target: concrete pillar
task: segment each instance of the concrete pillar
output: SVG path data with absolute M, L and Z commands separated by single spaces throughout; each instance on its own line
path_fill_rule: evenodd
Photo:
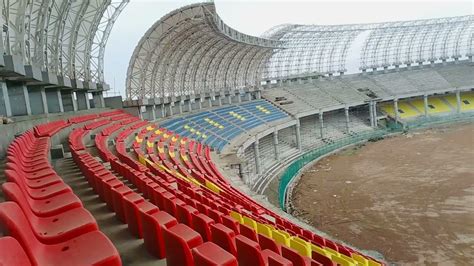
M 44 86 L 43 88 L 40 89 L 41 99 L 44 114 L 48 114 L 49 112 L 48 108 L 46 95 Z M 78 109 L 74 110 L 74 111 L 78 111 L 76 110 Z
M 192 101 L 190 100 L 188 100 L 188 112 L 191 112 L 192 110 Z
M 164 104 L 161 104 L 160 107 L 161 118 L 164 118 L 165 116 L 165 108 Z
M 394 104 L 395 118 L 395 122 L 397 123 L 399 122 L 399 118 L 398 103 L 398 99 L 394 99 Z
M 59 89 L 57 89 L 56 94 L 57 92 L 59 106 L 60 112 L 63 113 L 64 111 L 64 107 L 61 94 L 61 90 Z M 87 98 L 87 103 L 89 103 L 88 99 Z
M 241 103 L 242 102 L 242 98 L 240 93 L 236 94 L 236 95 L 238 103 Z
M 456 110 L 458 114 L 459 113 L 461 112 L 461 93 L 458 89 L 458 91 L 456 91 L 456 101 L 457 105 L 456 108 L 457 106 Z
M 184 113 L 183 112 L 184 101 L 183 103 L 183 101 L 180 101 L 178 105 L 179 113 L 180 114 Z
M 153 105 L 152 108 L 152 118 L 154 122 L 156 119 L 156 105 Z
M 323 112 L 320 111 L 319 114 L 319 121 L 320 135 L 321 139 L 324 138 L 324 125 L 323 116 Z
M 220 94 L 218 97 L 218 106 L 222 106 L 222 99 Z
M 4 113 L 7 117 L 11 117 L 12 115 L 12 111 L 9 98 L 7 86 L 5 82 L 0 81 L 1 90 L 2 94 L 1 101 L 5 107 Z M 3 112 L 1 109 L 0 112 L 1 110 L 3 114 Z
M 31 109 L 30 101 L 27 87 L 24 83 L 23 88 L 23 93 L 25 100 L 25 104 L 26 110 L 28 115 L 31 115 L 32 114 Z
M 247 101 L 251 101 L 252 97 L 251 93 L 249 92 L 248 91 L 246 95 L 247 97 Z
M 208 106 L 209 108 L 212 107 L 212 100 L 210 96 L 208 99 Z
M 296 126 L 295 124 L 296 138 L 297 148 L 301 153 L 302 151 L 301 134 L 300 129 L 300 123 L 298 119 Z
M 348 134 L 350 130 L 349 126 L 350 122 L 349 113 L 349 107 L 345 107 L 344 109 L 345 113 L 346 123 L 346 131 Z
M 278 161 L 280 160 L 279 149 L 278 131 L 276 129 L 273 133 L 273 142 L 274 146 L 275 160 Z
M 197 103 L 198 103 L 198 109 L 201 110 L 202 108 L 202 101 L 200 98 Z
M 73 107 L 74 112 L 78 111 L 78 105 L 75 92 L 71 91 L 71 96 Z
M 90 109 L 90 106 L 88 97 L 88 93 L 86 92 L 77 91 L 76 93 L 77 99 L 78 109 L 81 110 L 86 110 Z
M 169 103 L 169 109 L 170 113 L 169 111 L 170 116 L 173 116 L 174 112 L 173 114 L 173 103 Z
M 370 125 L 371 127 L 375 127 L 374 117 L 373 114 L 374 114 L 373 109 L 373 103 L 371 100 L 369 103 L 369 115 Z
M 374 122 L 374 127 L 378 127 L 377 114 L 377 102 L 374 101 L 373 104 L 373 110 L 372 108 L 373 112 Z
M 262 92 L 258 91 L 256 93 L 256 98 L 257 100 L 261 99 L 261 93 Z
M 257 136 L 256 139 L 253 145 L 254 145 L 254 153 L 255 157 L 256 171 L 257 175 L 260 175 L 261 173 L 260 155 L 259 148 L 259 140 Z
M 425 93 L 425 95 L 423 95 L 424 107 L 424 116 L 427 117 L 428 117 L 428 109 L 429 111 L 428 107 L 429 109 L 428 104 L 428 97 Z
M 102 92 L 97 92 L 99 93 L 94 93 L 93 96 L 93 100 L 95 108 L 104 108 L 105 106 Z

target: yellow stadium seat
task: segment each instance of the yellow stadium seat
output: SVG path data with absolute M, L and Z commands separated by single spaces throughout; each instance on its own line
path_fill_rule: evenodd
M 358 264 L 355 264 L 343 258 L 339 257 L 335 255 L 332 255 L 331 258 L 331 260 L 342 266 L 354 266 Z
M 289 237 L 288 238 L 287 234 L 284 234 L 285 232 L 277 230 L 273 230 L 272 233 L 272 239 L 277 243 L 281 245 L 284 245 L 289 246 L 290 242 Z
M 320 254 L 329 258 L 331 257 L 331 254 L 322 248 L 316 245 L 312 244 L 311 243 L 311 247 L 312 251 L 314 251 Z
M 267 225 L 259 223 L 257 223 L 257 232 L 270 238 L 272 237 L 272 229 Z
M 206 187 L 210 189 L 212 191 L 216 193 L 220 193 L 221 189 L 215 184 L 211 182 L 206 180 L 205 183 Z
M 372 260 L 368 260 L 368 265 L 371 266 L 381 266 L 381 264 L 377 262 Z
M 358 262 L 360 266 L 361 265 L 364 266 L 368 266 L 368 260 L 364 257 L 358 254 L 354 253 L 352 253 L 352 258 Z
M 244 224 L 255 230 L 257 229 L 257 225 L 256 221 L 251 218 L 246 216 L 242 216 L 243 220 L 243 224 Z
M 307 242 L 303 240 L 296 237 L 291 237 L 290 240 L 290 247 L 296 250 L 300 255 L 304 256 L 311 257 L 311 245 Z
M 241 214 L 237 212 L 233 211 L 230 211 L 230 216 L 239 222 L 239 223 L 243 223 L 243 219 Z

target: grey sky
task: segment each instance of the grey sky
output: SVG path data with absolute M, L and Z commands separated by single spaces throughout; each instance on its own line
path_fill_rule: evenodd
M 415 1 L 399 0 L 357 1 L 351 0 L 301 1 L 241 0 L 214 0 L 217 10 L 222 19 L 230 26 L 244 33 L 258 36 L 273 26 L 286 23 L 301 24 L 341 24 L 366 23 L 420 19 L 474 14 L 474 5 L 472 0 L 455 1 L 451 0 L 441 1 L 419 0 Z M 128 64 L 134 49 L 139 40 L 151 25 L 166 14 L 185 5 L 191 4 L 200 1 L 182 0 L 131 0 L 116 22 L 107 44 L 105 58 L 105 78 L 112 88 L 110 95 L 115 92 L 125 96 L 125 81 Z

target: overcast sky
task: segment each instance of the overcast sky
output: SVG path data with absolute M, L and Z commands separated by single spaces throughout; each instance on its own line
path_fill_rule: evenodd
M 423 0 L 410 1 L 406 0 L 383 0 L 361 1 L 349 0 L 303 1 L 239 0 L 214 0 L 217 11 L 226 24 L 244 33 L 258 36 L 273 26 L 286 23 L 299 24 L 341 24 L 364 23 L 422 19 L 450 16 L 470 15 L 474 14 L 474 0 L 447 0 L 443 1 Z M 135 47 L 143 35 L 152 24 L 168 13 L 185 5 L 200 2 L 195 0 L 131 0 L 115 23 L 107 44 L 105 58 L 105 81 L 111 85 L 113 92 L 125 95 L 125 80 L 129 61 Z

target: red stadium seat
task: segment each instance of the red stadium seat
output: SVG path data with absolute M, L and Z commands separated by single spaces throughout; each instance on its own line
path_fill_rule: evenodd
M 183 223 L 191 227 L 192 227 L 192 222 L 193 214 L 197 214 L 199 213 L 198 210 L 197 210 L 189 205 L 185 204 L 181 205 L 176 205 L 176 216 L 179 222 L 182 223 Z
M 145 246 L 149 253 L 161 259 L 165 257 L 165 249 L 162 228 L 170 228 L 178 224 L 177 220 L 166 212 L 162 211 L 151 213 L 141 213 L 143 229 L 143 234 L 144 242 Z
M 258 240 L 259 244 L 263 250 L 267 249 L 272 251 L 278 254 L 281 254 L 281 246 L 277 244 L 274 240 L 262 234 L 258 234 Z
M 195 212 L 197 213 L 192 213 L 192 223 L 191 227 L 199 233 L 200 233 L 204 241 L 211 241 L 211 225 L 215 224 L 214 223 L 214 220 L 213 220 L 204 214 L 203 213 L 199 213 Z
M 237 261 L 235 257 L 217 245 L 211 242 L 207 242 L 197 247 L 192 249 L 192 253 L 195 265 L 204 266 L 214 266 L 218 265 L 227 266 L 238 266 Z
M 63 193 L 47 199 L 43 200 L 37 200 L 26 197 L 26 201 L 27 201 L 30 208 L 35 215 L 39 217 L 50 217 L 75 208 L 82 207 L 81 201 L 72 193 Z M 7 199 L 18 202 L 25 199 L 24 195 L 18 186 L 14 183 L 9 182 L 3 184 L 2 188 Z M 18 198 L 23 196 L 22 200 Z
M 212 242 L 216 243 L 218 245 L 223 248 L 227 251 L 236 256 L 237 254 L 236 246 L 235 241 L 235 232 L 223 225 L 218 223 L 219 224 L 215 224 L 211 225 Z
M 0 265 L 5 266 L 27 266 L 32 265 L 27 255 L 21 246 L 16 239 L 11 237 L 7 236 L 0 238 Z
M 65 241 L 85 233 L 98 230 L 98 227 L 94 218 L 88 211 L 81 207 L 68 210 L 50 217 L 37 217 L 31 210 L 27 203 L 27 201 L 22 192 L 14 188 L 16 184 L 8 182 L 3 184 L 6 196 L 16 202 L 21 208 L 28 220 L 36 237 L 45 244 L 53 244 Z M 12 197 L 11 193 L 17 193 Z
M 30 227 L 24 214 L 18 205 L 13 202 L 0 203 L 0 224 L 6 229 L 5 233 L 15 238 L 23 248 L 33 265 L 64 265 L 64 263 L 71 265 L 121 265 L 120 257 L 117 251 L 108 238 L 99 231 L 88 232 L 77 237 L 59 244 L 49 245 L 44 244 L 37 240 Z
M 203 243 L 201 236 L 195 231 L 183 224 L 177 224 L 177 225 L 168 229 L 167 228 L 163 228 L 164 237 L 166 254 L 168 254 L 166 258 L 166 266 L 190 266 L 194 265 L 193 256 L 192 258 L 191 249 L 200 245 Z
M 253 241 L 258 242 L 257 234 L 256 234 L 255 230 L 243 224 L 240 224 L 240 234 L 252 240 Z

